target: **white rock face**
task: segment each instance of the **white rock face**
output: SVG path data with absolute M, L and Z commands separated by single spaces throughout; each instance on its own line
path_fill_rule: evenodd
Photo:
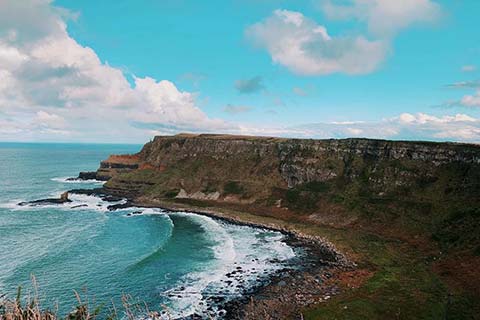
M 184 189 L 180 189 L 180 191 L 177 195 L 176 198 L 181 199 L 186 199 L 207 200 L 218 200 L 220 196 L 220 194 L 218 191 L 210 193 L 206 193 L 199 191 L 196 192 L 192 194 L 188 194 Z

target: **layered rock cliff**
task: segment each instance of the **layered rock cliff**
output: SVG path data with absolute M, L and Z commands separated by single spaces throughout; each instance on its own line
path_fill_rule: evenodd
M 215 135 L 182 135 L 173 136 L 158 136 L 148 143 L 135 155 L 113 156 L 102 162 L 96 174 L 100 179 L 110 179 L 105 185 L 106 192 L 131 198 L 143 197 L 179 201 L 187 199 L 222 204 L 228 203 L 241 205 L 271 214 L 296 217 L 315 223 L 326 223 L 336 225 L 358 224 L 383 225 L 388 222 L 390 227 L 395 227 L 412 233 L 428 231 L 434 236 L 449 228 L 455 235 L 479 229 L 478 210 L 480 206 L 480 146 L 467 144 L 391 141 L 362 139 L 322 140 L 293 139 Z M 455 239 L 446 245 L 475 245 L 477 238 L 462 235 L 460 244 Z

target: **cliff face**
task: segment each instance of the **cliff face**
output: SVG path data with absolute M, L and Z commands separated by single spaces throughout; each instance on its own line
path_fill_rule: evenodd
M 100 163 L 100 167 L 96 173 L 96 180 L 108 180 L 112 177 L 123 173 L 127 173 L 133 170 L 139 169 L 139 164 L 141 160 L 138 156 L 134 155 L 112 155 L 107 159 Z
M 250 207 L 275 208 L 315 223 L 325 223 L 341 225 L 366 222 L 382 224 L 386 222 L 414 232 L 427 229 L 434 234 L 446 228 L 452 228 L 453 218 L 458 225 L 471 220 L 478 221 L 475 210 L 480 207 L 480 146 L 463 144 L 389 141 L 361 139 L 327 140 L 310 140 L 212 135 L 157 136 L 137 154 L 132 156 L 113 156 L 102 163 L 96 175 L 109 180 L 104 187 L 108 192 L 133 198 L 140 196 L 156 199 L 191 199 L 221 203 L 233 203 Z M 453 232 L 464 233 L 467 226 Z
M 388 184 L 399 185 L 408 185 L 414 177 L 434 178 L 435 171 L 442 166 L 454 163 L 472 166 L 480 164 L 480 147 L 472 145 L 420 142 L 404 142 L 362 139 L 327 140 L 311 140 L 205 135 L 180 135 L 176 136 L 157 137 L 146 145 L 137 155 L 113 156 L 101 163 L 97 176 L 103 179 L 115 178 L 109 186 L 122 180 L 121 173 L 148 171 L 162 180 L 157 182 L 180 188 L 186 187 L 190 193 L 200 191 L 200 188 L 221 187 L 217 184 L 233 181 L 246 187 L 260 185 L 267 187 L 293 187 L 312 182 L 324 182 L 340 178 L 357 179 L 364 171 L 366 165 L 370 168 L 369 179 L 372 184 L 382 188 Z M 258 199 L 258 193 L 251 196 Z M 221 193 L 222 189 L 214 189 Z

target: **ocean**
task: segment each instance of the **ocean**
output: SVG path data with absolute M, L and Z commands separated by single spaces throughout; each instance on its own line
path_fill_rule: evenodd
M 243 295 L 276 271 L 289 265 L 300 254 L 284 242 L 284 235 L 273 231 L 229 224 L 218 220 L 188 212 L 170 212 L 158 209 L 131 208 L 114 211 L 106 210 L 109 204 L 94 196 L 70 195 L 73 202 L 59 205 L 19 206 L 18 202 L 58 196 L 64 191 L 77 188 L 92 188 L 102 186 L 100 181 L 70 182 L 66 178 L 77 176 L 79 171 L 95 171 L 100 161 L 112 154 L 134 153 L 140 150 L 141 145 L 50 144 L 0 143 L 0 293 L 14 299 L 18 287 L 22 286 L 24 293 L 33 292 L 31 277 L 35 277 L 43 307 L 58 307 L 60 313 L 67 313 L 76 304 L 74 290 L 88 297 L 91 305 L 105 305 L 102 312 L 106 314 L 113 304 L 120 310 L 122 293 L 147 303 L 150 310 L 166 310 L 174 317 L 182 317 L 196 313 L 202 315 L 209 313 L 213 318 L 224 313 L 209 298 L 219 296 L 227 300 Z

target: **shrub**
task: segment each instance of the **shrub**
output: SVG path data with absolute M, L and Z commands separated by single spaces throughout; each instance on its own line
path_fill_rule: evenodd
M 228 181 L 224 186 L 224 193 L 227 194 L 242 194 L 244 193 L 244 189 L 238 182 L 234 181 Z

